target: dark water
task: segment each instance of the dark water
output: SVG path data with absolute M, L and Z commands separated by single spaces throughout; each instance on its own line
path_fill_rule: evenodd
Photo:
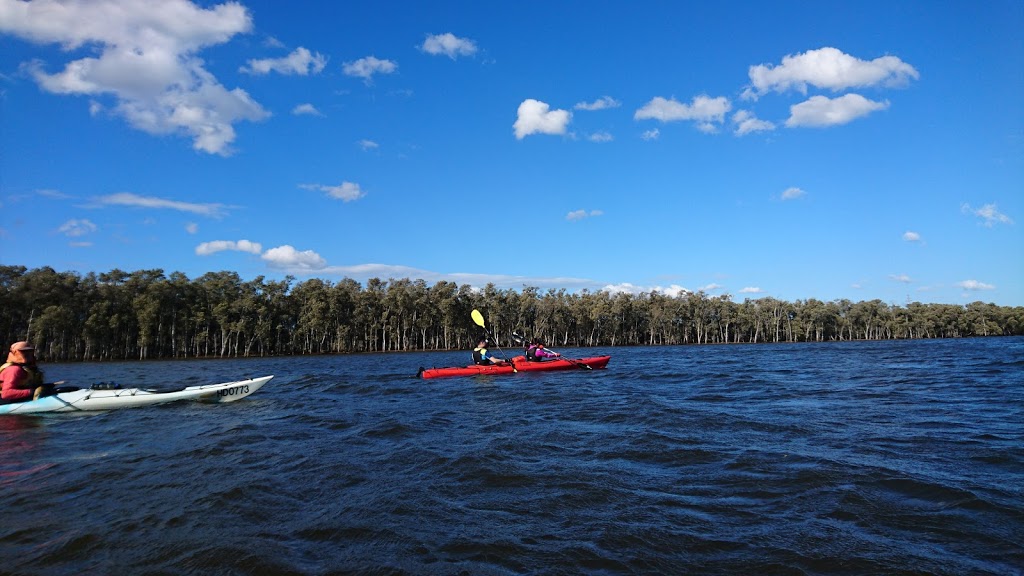
M 613 354 L 608 370 L 422 381 L 413 377 L 419 366 L 461 364 L 467 353 L 371 355 L 260 360 L 50 365 L 47 378 L 144 384 L 207 383 L 273 373 L 277 378 L 250 399 L 226 405 L 180 404 L 86 415 L 0 418 L 0 573 L 31 574 L 328 574 L 1021 574 L 1024 566 L 1024 338 L 937 341 L 613 349 L 562 352 Z

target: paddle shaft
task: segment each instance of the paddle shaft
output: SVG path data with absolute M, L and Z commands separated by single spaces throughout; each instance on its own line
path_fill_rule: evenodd
M 513 368 L 513 372 L 518 372 L 512 360 L 504 358 L 505 354 L 498 344 L 496 339 L 494 338 L 486 327 L 482 315 L 478 310 L 474 309 L 471 315 L 475 323 L 485 331 L 485 333 L 490 340 L 494 340 L 496 348 L 502 356 L 501 360 L 505 361 Z
M 558 355 L 558 357 L 563 359 L 575 365 L 581 369 L 592 370 L 592 367 L 586 364 L 577 361 L 573 359 L 567 358 L 563 356 L 558 352 L 545 347 L 545 349 Z M 519 337 L 522 341 L 526 338 L 516 333 L 513 333 L 513 337 Z

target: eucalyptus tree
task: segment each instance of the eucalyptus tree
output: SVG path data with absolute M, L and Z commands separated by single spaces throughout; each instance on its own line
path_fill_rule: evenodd
M 233 350 L 237 353 L 237 336 L 235 332 L 239 322 L 240 311 L 236 303 L 242 299 L 242 281 L 237 273 L 226 271 L 206 273 L 196 280 L 202 294 L 202 305 L 207 313 L 207 338 L 218 356 L 225 357 Z M 206 354 L 211 351 L 207 347 Z
M 331 305 L 331 285 L 324 280 L 313 278 L 304 281 L 295 286 L 291 293 L 291 297 L 295 304 L 298 314 L 293 340 L 297 346 L 299 354 L 320 354 L 330 350 L 329 340 L 334 332 L 329 312 Z
M 362 332 L 357 325 L 357 309 L 359 305 L 360 295 L 362 289 L 359 283 L 349 278 L 345 278 L 334 285 L 331 292 L 330 307 L 331 322 L 333 333 L 334 345 L 333 352 L 347 352 L 361 349 L 356 339 Z

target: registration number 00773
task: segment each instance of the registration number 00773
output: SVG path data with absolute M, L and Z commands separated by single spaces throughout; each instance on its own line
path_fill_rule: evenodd
M 249 394 L 249 385 L 241 385 L 217 391 L 218 396 L 223 397 L 231 396 Z

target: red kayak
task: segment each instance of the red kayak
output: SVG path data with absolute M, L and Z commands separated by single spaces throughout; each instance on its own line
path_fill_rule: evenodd
M 497 365 L 472 365 L 464 367 L 455 367 L 420 369 L 419 375 L 424 379 L 454 376 L 495 375 L 511 374 L 515 372 L 547 371 L 560 370 L 575 370 L 588 371 L 595 368 L 604 368 L 610 360 L 611 356 L 601 356 L 578 359 L 561 359 L 539 362 L 531 362 L 526 360 L 524 356 L 512 357 L 512 365 L 507 364 Z

